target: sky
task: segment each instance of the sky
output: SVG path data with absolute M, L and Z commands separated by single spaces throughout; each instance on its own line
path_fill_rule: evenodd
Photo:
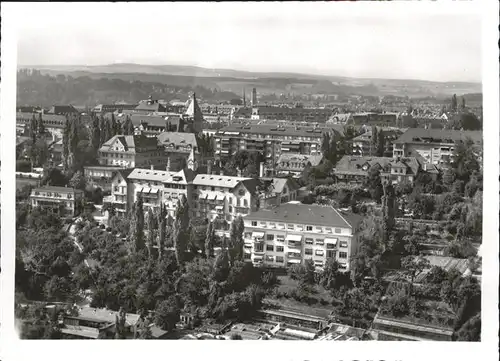
M 438 81 L 481 81 L 481 17 L 479 12 L 453 3 L 455 11 L 443 7 L 425 8 L 411 6 L 405 1 L 405 7 L 391 5 L 384 8 L 364 5 L 356 7 L 329 3 L 179 3 L 89 3 L 80 5 L 76 3 L 33 3 L 22 8 L 22 21 L 17 22 L 18 65 L 100 65 L 120 62 L 157 65 L 194 65 L 210 68 L 221 68 L 251 71 L 273 71 L 374 78 L 414 79 Z

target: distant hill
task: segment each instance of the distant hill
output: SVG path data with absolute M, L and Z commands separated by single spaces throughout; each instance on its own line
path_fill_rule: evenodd
M 210 69 L 194 66 L 164 65 L 146 65 L 124 63 L 97 66 L 70 65 L 58 66 L 18 66 L 24 68 L 38 69 L 44 74 L 55 76 L 61 74 L 75 78 L 80 77 L 87 77 L 91 79 L 117 79 L 127 82 L 157 83 L 174 87 L 187 87 L 191 88 L 200 87 L 241 95 L 245 88 L 248 95 L 251 88 L 255 87 L 260 95 L 269 94 L 315 94 L 370 95 L 374 96 L 391 95 L 418 97 L 432 96 L 446 98 L 453 94 L 460 95 L 474 93 L 481 93 L 481 84 L 464 82 L 435 82 L 422 80 L 394 79 L 374 79 L 292 73 L 268 72 L 254 72 L 226 69 Z

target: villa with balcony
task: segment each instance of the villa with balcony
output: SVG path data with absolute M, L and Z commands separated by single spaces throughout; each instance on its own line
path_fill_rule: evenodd
M 66 187 L 45 186 L 43 187 L 33 189 L 30 196 L 31 205 L 33 208 L 40 207 L 44 209 L 60 215 L 61 216 L 76 216 L 79 212 L 79 202 L 83 199 L 84 193 L 82 190 Z

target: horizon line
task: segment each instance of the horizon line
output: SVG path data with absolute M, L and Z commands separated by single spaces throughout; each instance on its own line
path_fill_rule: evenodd
M 17 68 L 31 68 L 36 69 L 36 67 L 101 67 L 121 65 L 152 66 L 173 66 L 198 68 L 208 70 L 215 70 L 236 71 L 249 73 L 249 75 L 259 73 L 291 74 L 296 75 L 327 77 L 335 77 L 347 79 L 372 80 L 388 80 L 411 81 L 415 81 L 437 83 L 469 83 L 482 85 L 483 79 L 479 80 L 435 80 L 400 77 L 402 78 L 388 77 L 374 77 L 352 76 L 348 76 L 319 73 L 310 73 L 298 71 L 274 71 L 270 70 L 262 71 L 253 71 L 234 68 L 218 67 L 211 68 L 190 64 L 157 64 L 145 63 L 123 62 L 117 62 L 113 63 L 88 65 L 80 64 L 17 64 Z M 186 76 L 194 76 L 192 75 L 183 75 L 165 74 L 157 73 L 159 75 Z M 135 74 L 149 74 L 143 72 L 139 72 Z M 207 78 L 209 77 L 203 76 L 199 78 Z

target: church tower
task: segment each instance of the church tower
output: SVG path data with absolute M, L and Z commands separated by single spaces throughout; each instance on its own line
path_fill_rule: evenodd
M 202 112 L 198 104 L 195 93 L 193 93 L 190 100 L 184 115 L 187 119 L 190 126 L 189 127 L 191 132 L 198 133 L 202 131 L 203 122 L 204 120 Z

